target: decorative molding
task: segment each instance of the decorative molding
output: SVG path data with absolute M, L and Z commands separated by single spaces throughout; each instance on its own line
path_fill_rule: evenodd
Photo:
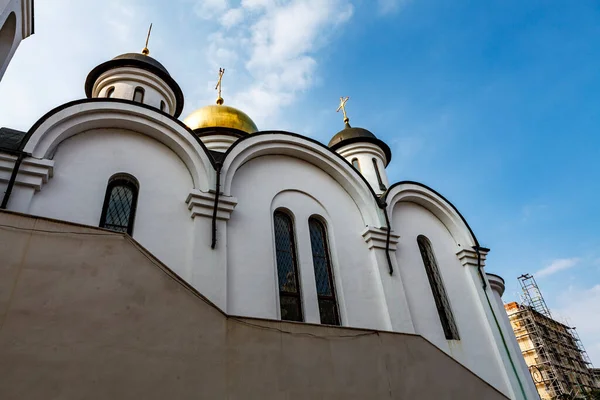
M 209 218 L 212 218 L 214 210 L 215 192 L 203 192 L 194 190 L 187 196 L 186 203 L 191 213 L 191 217 L 201 216 Z M 220 195 L 219 198 L 217 212 L 217 219 L 224 220 L 229 220 L 232 212 L 237 204 L 237 199 L 233 197 Z
M 38 159 L 27 157 L 21 163 L 15 182 L 15 186 L 22 186 L 34 188 L 37 192 L 43 187 L 53 175 L 54 160 Z M 0 182 L 9 182 L 18 156 L 10 154 L 0 153 Z
M 477 258 L 477 254 L 475 250 L 461 248 L 456 254 L 463 266 L 467 266 L 476 267 L 478 266 Z M 480 249 L 481 261 L 481 266 L 484 267 L 486 258 L 488 252 Z
M 367 227 L 362 234 L 362 236 L 367 244 L 369 249 L 375 248 L 382 249 L 386 249 L 387 234 L 387 230 L 379 228 L 371 227 Z M 389 249 L 392 251 L 396 251 L 397 246 L 400 236 L 392 233 L 390 235 L 390 240 Z
M 499 276 L 494 274 L 488 273 L 486 273 L 486 276 L 489 282 L 491 288 L 495 291 L 502 297 L 503 294 L 505 290 L 505 283 L 503 279 Z

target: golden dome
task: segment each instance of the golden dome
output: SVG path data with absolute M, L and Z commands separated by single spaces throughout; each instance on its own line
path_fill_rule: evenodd
M 218 104 L 216 105 L 210 105 L 200 108 L 189 115 L 184 121 L 187 126 L 193 130 L 203 128 L 216 127 L 220 127 L 236 129 L 248 133 L 254 133 L 259 130 L 249 116 L 243 112 L 235 108 Z

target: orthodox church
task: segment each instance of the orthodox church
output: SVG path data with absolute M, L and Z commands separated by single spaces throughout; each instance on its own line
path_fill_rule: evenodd
M 393 155 L 388 145 L 367 129 L 354 126 L 346 115 L 346 96 L 339 104 L 344 120 L 327 145 L 293 132 L 261 131 L 246 113 L 225 103 L 220 91 L 224 70 L 219 71 L 217 102 L 194 111 L 183 119 L 184 94 L 176 80 L 146 47 L 141 53 L 121 54 L 91 69 L 84 84 L 85 98 L 63 104 L 41 116 L 26 133 L 5 127 L 0 129 L 0 223 L 0 242 L 12 240 L 7 218 L 42 218 L 47 223 L 68 224 L 68 231 L 86 230 L 89 240 L 100 234 L 131 238 L 152 259 L 169 269 L 171 275 L 224 315 L 270 324 L 327 332 L 372 332 L 418 338 L 451 362 L 440 375 L 467 372 L 486 386 L 486 391 L 437 398 L 489 398 L 536 399 L 536 392 L 503 309 L 501 297 L 505 287 L 501 277 L 484 272 L 487 252 L 456 207 L 434 189 L 413 181 L 389 182 L 386 171 Z M 81 243 L 54 257 L 55 266 L 82 256 L 88 266 L 103 259 L 90 254 L 102 247 L 110 257 L 113 244 L 99 245 L 85 254 Z M 397 375 L 419 383 L 416 361 Z M 343 398 L 406 398 L 390 390 L 386 397 L 372 396 Z M 443 384 L 425 379 L 420 390 Z M 470 385 L 466 380 L 456 386 L 457 393 Z M 134 283 L 143 290 L 144 279 Z M 224 394 L 205 398 L 228 398 Z M 249 395 L 239 398 L 268 398 Z

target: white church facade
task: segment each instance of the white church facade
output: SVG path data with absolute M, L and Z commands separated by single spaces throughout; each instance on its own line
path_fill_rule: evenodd
M 59 106 L 45 114 L 25 133 L 6 128 L 0 129 L 0 198 L 3 210 L 126 233 L 227 315 L 289 321 L 420 335 L 510 399 L 534 399 L 538 397 L 503 309 L 501 297 L 504 288 L 502 278 L 484 272 L 487 249 L 482 247 L 458 209 L 435 190 L 416 182 L 389 182 L 385 169 L 393 156 L 388 146 L 368 130 L 351 126 L 346 117 L 344 128 L 326 145 L 297 133 L 259 130 L 248 115 L 224 104 L 222 98 L 182 119 L 184 93 L 165 67 L 146 52 L 122 54 L 92 69 L 85 83 L 85 98 Z

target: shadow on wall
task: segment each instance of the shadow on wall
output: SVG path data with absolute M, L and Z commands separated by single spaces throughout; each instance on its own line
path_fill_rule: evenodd
M 240 399 L 320 398 L 369 399 L 507 399 L 504 396 L 420 336 L 227 316 L 168 269 L 129 236 L 101 229 L 0 211 L 0 309 L 7 311 L 0 318 L 0 398 L 6 400 L 30 398 L 95 399 L 117 398 Z
M 0 30 L 0 80 L 5 69 L 13 44 L 16 32 L 16 16 L 14 12 L 11 12 L 7 19 L 5 21 Z

